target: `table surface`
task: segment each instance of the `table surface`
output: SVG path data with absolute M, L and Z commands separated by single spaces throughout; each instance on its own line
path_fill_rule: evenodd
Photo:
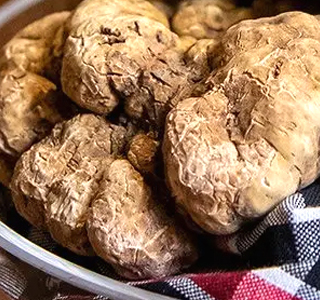
M 24 292 L 21 298 L 28 300 L 35 300 L 52 299 L 58 295 L 69 295 L 67 294 L 76 295 L 89 295 L 88 293 L 76 288 L 38 270 L 14 257 L 6 252 L 0 248 L 0 269 L 5 266 L 8 269 L 12 270 L 12 277 L 14 278 L 17 273 L 17 281 L 22 281 L 20 276 L 22 275 L 23 280 L 25 280 L 26 287 Z M 12 300 L 3 292 L 0 288 L 0 300 Z

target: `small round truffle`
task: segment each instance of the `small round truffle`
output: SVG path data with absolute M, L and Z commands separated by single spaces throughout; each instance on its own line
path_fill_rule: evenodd
M 154 173 L 157 164 L 156 157 L 160 146 L 160 142 L 147 135 L 142 133 L 135 136 L 131 141 L 129 146 L 129 150 L 127 154 L 128 159 L 135 168 L 139 171 L 143 173 Z

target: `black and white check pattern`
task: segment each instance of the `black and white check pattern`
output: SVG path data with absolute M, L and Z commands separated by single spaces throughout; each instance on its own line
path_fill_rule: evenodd
M 294 278 L 299 279 L 302 283 L 296 296 L 305 299 L 320 299 L 320 190 L 320 180 L 317 180 L 314 184 L 303 190 L 289 197 L 282 202 L 253 229 L 246 232 L 242 232 L 226 237 L 216 239 L 216 245 L 226 251 L 246 257 L 247 261 L 254 260 L 255 267 L 264 267 L 267 258 L 268 262 L 271 262 L 270 266 L 278 267 Z M 262 251 L 265 250 L 259 262 L 259 256 L 252 256 L 257 251 Z
M 212 300 L 212 298 L 205 292 L 200 289 L 198 285 L 197 285 L 190 279 L 186 277 L 184 278 L 179 278 L 168 280 L 167 283 L 176 290 L 183 295 L 186 299 L 193 300 Z

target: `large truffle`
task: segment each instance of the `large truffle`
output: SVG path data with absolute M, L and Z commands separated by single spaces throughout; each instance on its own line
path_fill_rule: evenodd
M 167 117 L 165 140 L 163 148 L 168 183 L 178 202 L 204 230 L 216 234 L 226 234 L 238 230 L 244 222 L 264 215 L 288 195 L 313 182 L 319 176 L 320 102 L 319 66 L 320 40 L 320 25 L 316 18 L 307 14 L 295 12 L 283 14 L 276 17 L 256 20 L 244 21 L 230 28 L 222 40 L 220 67 L 214 74 L 211 80 L 211 90 L 202 97 L 185 99 Z
M 62 83 L 64 92 L 74 101 L 83 107 L 99 114 L 109 114 L 123 100 L 126 112 L 130 117 L 154 124 L 161 128 L 167 112 L 179 102 L 181 98 L 191 94 L 194 84 L 192 73 L 183 58 L 183 54 L 176 50 L 179 40 L 178 36 L 171 32 L 163 23 L 161 16 L 166 19 L 164 15 L 153 6 L 145 1 L 124 0 L 120 1 L 112 0 L 86 0 L 76 9 L 70 22 L 69 36 L 66 43 L 62 75 Z
M 194 243 L 187 233 L 174 220 L 170 218 L 155 199 L 151 188 L 145 183 L 144 179 L 127 160 L 116 159 L 125 152 L 126 140 L 126 130 L 122 127 L 110 124 L 101 117 L 90 115 L 79 115 L 71 120 L 57 124 L 51 134 L 22 155 L 16 166 L 11 185 L 13 200 L 18 212 L 35 226 L 49 231 L 54 239 L 63 246 L 78 254 L 85 255 L 93 254 L 88 237 L 96 253 L 114 266 L 118 273 L 127 278 L 139 278 L 160 277 L 176 273 L 189 266 L 197 259 L 197 251 Z
M 91 115 L 79 115 L 71 120 L 56 125 L 50 136 L 46 138 L 23 154 L 16 166 L 11 186 L 13 199 L 18 212 L 36 227 L 49 230 L 53 238 L 64 246 L 79 254 L 90 254 L 90 249 L 85 228 L 88 210 L 92 200 L 99 187 L 99 183 L 106 165 L 111 155 L 119 155 L 124 149 L 126 132 L 124 128 L 110 124 L 102 118 Z
M 98 194 L 93 202 L 88 221 L 88 232 L 89 238 L 96 253 L 114 266 L 118 273 L 127 278 L 135 279 L 164 277 L 181 271 L 195 262 L 198 256 L 193 242 L 190 237 L 173 219 L 168 217 L 166 213 L 156 201 L 149 186 L 144 182 L 143 178 L 127 160 L 115 160 L 106 168 Z

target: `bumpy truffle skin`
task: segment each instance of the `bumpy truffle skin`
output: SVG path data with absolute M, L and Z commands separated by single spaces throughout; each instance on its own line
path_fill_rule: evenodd
M 65 26 L 67 19 L 70 15 L 70 12 L 61 12 L 59 13 L 51 14 L 29 25 L 22 30 L 9 42 L 2 48 L 0 55 L 0 66 L 1 70 L 8 70 L 17 68 L 46 77 L 55 82 L 56 84 L 60 82 L 60 76 L 63 48 L 66 37 L 65 30 Z
M 178 36 L 173 33 L 165 26 L 150 16 L 150 12 L 154 13 L 156 8 L 144 1 L 122 0 L 120 7 L 117 0 L 83 1 L 70 20 L 70 34 L 66 43 L 62 74 L 62 84 L 64 92 L 74 101 L 81 106 L 99 114 L 109 114 L 121 101 L 125 101 L 124 105 L 127 114 L 131 117 L 162 126 L 167 112 L 183 98 L 190 94 L 194 83 L 190 77 L 190 70 L 186 65 L 182 54 L 175 50 L 179 40 Z M 139 10 L 139 7 L 144 5 L 149 9 Z
M 219 59 L 220 41 L 213 39 L 202 39 L 196 41 L 185 53 L 185 60 L 189 63 L 187 64 L 191 67 L 192 77 L 201 84 L 195 85 L 192 92 L 193 96 L 199 96 L 204 94 L 208 89 L 206 79 L 210 77 L 212 72 L 217 69 L 217 65 L 220 63 Z
M 0 182 L 7 186 L 11 175 L 14 164 L 23 152 L 30 148 L 30 146 L 47 135 L 56 123 L 62 121 L 66 117 L 71 116 L 75 111 L 69 100 L 64 97 L 57 89 L 53 83 L 43 77 L 17 69 L 3 73 L 0 79 L 0 156 L 6 156 L 6 159 L 0 159 Z
M 91 249 L 87 237 L 85 226 L 89 206 L 98 189 L 104 166 L 108 161 L 111 154 L 116 155 L 124 150 L 124 144 L 125 129 L 108 123 L 103 118 L 92 115 L 79 115 L 69 121 L 57 124 L 51 134 L 22 155 L 16 166 L 11 185 L 13 200 L 19 213 L 35 226 L 49 231 L 54 239 L 65 247 L 81 255 L 91 254 Z
M 158 22 L 169 28 L 169 24 L 168 19 L 165 14 L 158 9 L 153 5 L 147 1 L 141 0 L 113 0 L 109 1 L 105 0 L 87 0 L 81 2 L 74 12 L 69 24 L 69 31 L 75 28 L 84 23 L 86 23 L 85 27 L 86 26 L 90 26 L 93 30 L 94 26 L 88 25 L 93 23 L 94 23 L 96 19 L 99 25 L 99 19 L 107 17 L 109 19 L 121 15 L 128 15 L 141 16 Z
M 314 181 L 319 176 L 319 151 L 320 125 L 319 121 L 320 107 L 320 85 L 318 79 L 320 75 L 318 67 L 320 63 L 320 24 L 313 16 L 298 12 L 282 14 L 276 17 L 241 22 L 228 30 L 222 41 L 221 66 L 211 79 L 212 89 L 202 97 L 185 99 L 168 115 L 163 149 L 168 183 L 178 202 L 204 230 L 216 234 L 225 234 L 237 231 L 245 221 L 264 215 L 284 198 Z
M 217 41 L 212 39 L 203 39 L 196 41 L 188 50 L 185 54 L 186 59 L 191 63 L 196 66 L 202 67 L 201 72 L 204 72 L 204 70 L 209 73 L 211 72 L 214 67 L 215 67 L 213 57 L 214 59 L 215 54 L 219 51 L 220 44 L 221 43 Z
M 185 35 L 194 37 L 198 39 L 213 39 L 220 38 L 223 33 L 232 25 L 242 20 L 252 18 L 252 11 L 248 8 L 238 7 L 237 8 L 233 0 L 189 0 L 181 2 L 172 20 L 172 26 L 174 31 L 181 36 Z
M 157 161 L 157 154 L 160 146 L 160 142 L 147 135 L 147 134 L 142 133 L 133 137 L 133 138 L 130 142 L 129 150 L 127 154 L 128 159 L 135 168 L 139 171 L 143 173 L 154 173 L 156 167 Z
M 174 274 L 191 265 L 197 258 L 197 251 L 189 236 L 170 218 L 166 215 L 153 198 L 150 187 L 145 184 L 142 177 L 127 160 L 114 160 L 106 170 L 97 195 L 94 201 L 89 215 L 87 228 L 90 241 L 96 253 L 114 266 L 118 273 L 127 278 L 132 279 L 157 278 Z
M 63 12 L 50 15 L 31 24 L 21 31 L 8 43 L 2 49 L 0 55 L 0 156 L 6 155 L 6 159 L 0 159 L 0 182 L 8 186 L 14 164 L 22 152 L 28 149 L 31 145 L 47 135 L 55 124 L 61 121 L 66 117 L 74 116 L 74 108 L 68 100 L 57 89 L 56 85 L 47 79 L 53 80 L 59 86 L 62 60 L 62 53 L 65 40 L 65 24 L 70 12 Z
M 33 143 L 42 138 L 47 134 L 55 123 L 62 121 L 62 117 L 57 110 L 56 106 L 57 102 L 56 86 L 54 84 L 43 77 L 16 69 L 14 72 L 7 73 L 1 80 L 0 85 L 0 152 L 16 158 L 24 151 L 28 149 Z

